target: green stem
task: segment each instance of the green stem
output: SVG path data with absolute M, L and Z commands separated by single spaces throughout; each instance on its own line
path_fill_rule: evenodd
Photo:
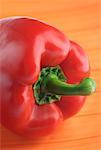
M 52 103 L 60 100 L 62 95 L 70 95 L 68 96 L 76 95 L 80 95 L 82 96 L 89 95 L 95 91 L 96 89 L 96 84 L 94 80 L 90 78 L 86 78 L 82 80 L 79 84 L 70 84 L 66 83 L 66 78 L 62 71 L 60 67 L 45 67 L 47 68 L 43 68 L 36 83 L 33 86 L 34 91 L 34 95 L 36 99 L 36 103 L 40 105 L 45 104 Z M 67 80 L 68 82 L 68 79 Z
M 89 95 L 95 91 L 96 87 L 95 81 L 94 80 L 90 78 L 86 78 L 82 80 L 79 84 L 69 84 L 64 82 L 60 80 L 59 80 L 57 76 L 53 74 L 54 75 L 50 75 L 46 77 L 44 83 L 45 83 L 44 90 L 45 91 L 50 92 L 48 93 L 53 93 L 59 95 L 83 95 L 81 96 L 85 95 Z

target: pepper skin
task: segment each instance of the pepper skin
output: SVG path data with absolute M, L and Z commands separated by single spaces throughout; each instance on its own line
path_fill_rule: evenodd
M 5 127 L 14 132 L 22 136 L 29 138 L 33 138 L 47 135 L 53 131 L 64 119 L 71 116 L 79 111 L 83 104 L 85 100 L 85 96 L 63 96 L 59 102 L 55 102 L 50 104 L 38 105 L 35 100 L 35 95 L 34 97 L 32 86 L 37 81 L 40 72 L 43 67 L 51 67 L 55 66 L 60 65 L 63 71 L 67 78 L 68 83 L 75 83 L 80 82 L 81 79 L 89 76 L 89 64 L 85 54 L 81 48 L 75 43 L 66 38 L 64 34 L 60 31 L 53 27 L 49 25 L 39 21 L 32 18 L 27 18 L 14 17 L 10 18 L 0 19 L 0 93 L 1 97 L 0 98 L 1 112 L 0 121 Z
M 73 84 L 73 83 L 77 83 L 81 81 L 81 79 L 86 78 L 84 77 L 89 77 L 90 73 L 88 57 L 87 56 L 84 52 L 84 51 L 79 45 L 72 41 L 70 41 L 70 51 L 67 58 L 62 62 L 60 66 L 61 66 L 63 71 L 67 77 L 67 82 Z M 84 96 L 62 96 L 61 101 L 57 102 L 57 104 L 61 110 L 63 114 L 64 118 L 65 119 L 72 116 L 78 112 L 79 112 L 82 107 L 84 104 L 86 97 Z

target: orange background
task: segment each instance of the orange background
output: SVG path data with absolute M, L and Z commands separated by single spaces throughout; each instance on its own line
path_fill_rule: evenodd
M 43 0 L 0 0 L 0 18 L 11 16 L 29 16 L 45 21 L 54 26 L 60 29 L 71 39 L 75 41 L 81 45 L 85 50 L 89 57 L 91 66 L 91 76 L 96 80 L 97 84 L 97 89 L 96 93 L 89 97 L 88 97 L 86 102 L 82 110 L 76 115 L 70 119 L 66 120 L 63 124 L 64 125 L 52 134 L 47 137 L 37 140 L 25 140 L 15 135 L 1 126 L 1 149 L 4 150 L 53 150 L 51 149 L 60 150 L 83 150 L 87 149 L 92 150 L 101 150 L 101 79 L 100 81 L 101 75 L 101 32 L 100 28 L 101 22 L 100 23 L 101 18 L 100 13 L 101 15 L 101 7 L 100 0 Z

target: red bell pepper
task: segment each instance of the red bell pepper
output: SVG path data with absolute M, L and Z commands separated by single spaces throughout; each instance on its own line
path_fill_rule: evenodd
M 0 19 L 0 24 L 0 95 L 1 115 L 0 120 L 3 125 L 10 130 L 16 133 L 25 137 L 31 138 L 38 137 L 46 135 L 50 133 L 65 119 L 77 113 L 81 108 L 85 100 L 85 96 L 90 94 L 95 91 L 96 86 L 94 80 L 89 78 L 89 64 L 88 59 L 82 48 L 80 46 L 66 38 L 64 34 L 60 31 L 53 27 L 40 21 L 30 18 L 11 17 L 13 18 Z

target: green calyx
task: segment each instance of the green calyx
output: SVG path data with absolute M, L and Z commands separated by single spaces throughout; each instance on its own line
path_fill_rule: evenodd
M 59 66 L 57 67 L 49 67 L 43 68 L 41 72 L 37 81 L 33 87 L 34 91 L 34 93 L 36 100 L 37 104 L 41 105 L 43 104 L 52 103 L 56 101 L 60 100 L 61 96 L 54 93 L 48 92 L 46 88 L 46 78 L 51 75 L 55 75 L 60 81 L 65 82 L 66 80 L 65 76 L 64 75 Z
M 75 95 L 79 95 L 83 96 L 92 94 L 96 89 L 96 84 L 94 80 L 90 78 L 85 78 L 78 84 L 70 84 L 66 83 L 66 78 L 62 71 L 60 67 L 59 66 L 57 67 L 51 67 L 43 68 L 39 76 L 39 78 L 37 82 L 33 85 L 34 93 L 36 99 L 36 103 L 40 105 L 45 104 L 52 103 L 60 100 L 61 96 L 64 95 L 68 95 L 70 96 Z

